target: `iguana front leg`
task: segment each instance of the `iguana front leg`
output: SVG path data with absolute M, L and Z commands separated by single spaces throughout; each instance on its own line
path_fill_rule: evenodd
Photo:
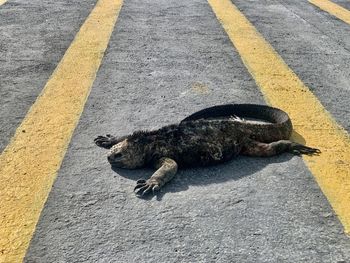
M 120 137 L 116 137 L 109 134 L 105 135 L 107 136 L 99 136 L 94 139 L 95 144 L 100 147 L 102 147 L 108 149 L 112 147 L 113 145 L 117 144 L 126 138 L 124 137 L 126 136 Z
M 162 186 L 173 178 L 177 171 L 177 167 L 178 167 L 177 163 L 172 159 L 168 158 L 161 158 L 154 165 L 157 170 L 156 171 L 148 180 L 141 179 L 137 181 L 137 186 L 133 189 L 137 196 L 143 196 L 150 192 L 151 191 L 158 191 Z
M 308 155 L 315 155 L 320 154 L 321 151 L 319 149 L 313 148 L 294 142 L 287 140 L 280 140 L 275 142 L 269 143 L 263 143 L 248 139 L 244 144 L 240 153 L 240 154 L 249 156 L 264 157 L 272 156 L 280 154 L 284 152 L 288 152 L 297 155 L 305 154 Z

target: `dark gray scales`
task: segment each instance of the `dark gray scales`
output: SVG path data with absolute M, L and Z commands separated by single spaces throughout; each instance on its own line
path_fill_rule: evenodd
M 249 104 L 225 104 L 204 109 L 189 116 L 177 124 L 169 125 L 153 131 L 138 131 L 124 137 L 104 136 L 98 136 L 94 141 L 99 147 L 110 148 L 108 160 L 112 166 L 128 169 L 135 169 L 150 166 L 158 170 L 147 180 L 138 180 L 134 192 L 139 196 L 158 190 L 166 183 L 171 180 L 176 173 L 178 168 L 213 165 L 229 161 L 239 154 L 243 155 L 265 157 L 287 152 L 299 155 L 303 154 L 312 155 L 321 153 L 318 149 L 308 147 L 289 140 L 293 128 L 289 116 L 282 110 L 268 106 Z M 264 122 L 248 121 L 252 119 L 265 121 Z

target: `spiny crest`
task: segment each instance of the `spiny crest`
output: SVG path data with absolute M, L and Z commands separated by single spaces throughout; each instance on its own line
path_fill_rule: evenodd
M 166 134 L 168 132 L 172 131 L 178 127 L 178 125 L 176 124 L 172 124 L 161 128 L 157 130 L 151 130 L 153 131 L 145 130 L 140 130 L 136 131 L 127 137 L 128 140 L 137 140 L 151 136 L 158 135 Z
M 129 141 L 133 141 L 141 139 L 146 137 L 149 133 L 149 131 L 145 130 L 140 130 L 133 132 L 131 135 L 127 136 L 127 138 Z

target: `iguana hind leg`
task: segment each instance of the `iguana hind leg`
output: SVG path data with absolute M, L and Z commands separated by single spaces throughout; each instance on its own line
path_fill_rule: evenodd
M 154 165 L 157 170 L 156 171 L 148 180 L 141 179 L 137 181 L 137 185 L 134 189 L 135 194 L 139 197 L 141 197 L 151 192 L 158 191 L 162 186 L 173 178 L 177 171 L 177 167 L 178 167 L 177 163 L 172 159 L 168 158 L 161 158 Z
M 320 149 L 313 148 L 297 143 L 287 140 L 280 140 L 275 142 L 269 143 L 263 143 L 252 140 L 248 140 L 244 145 L 241 152 L 242 155 L 262 157 L 274 156 L 282 153 L 287 152 L 297 155 L 305 154 L 308 155 L 316 155 L 320 153 Z

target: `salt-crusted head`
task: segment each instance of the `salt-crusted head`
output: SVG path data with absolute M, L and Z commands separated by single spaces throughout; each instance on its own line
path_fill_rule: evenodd
M 115 167 L 130 169 L 134 169 L 139 168 L 145 165 L 146 155 L 144 149 L 144 145 L 135 140 L 124 139 L 124 140 L 113 146 L 110 150 L 108 154 L 107 158 L 110 164 Z

